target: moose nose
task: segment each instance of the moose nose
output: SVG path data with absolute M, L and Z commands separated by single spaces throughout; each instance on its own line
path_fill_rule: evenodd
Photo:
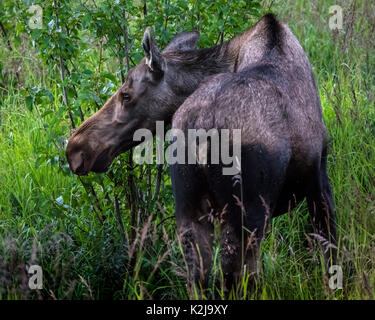
M 77 153 L 76 153 L 71 156 L 69 162 L 69 158 L 68 156 L 68 161 L 71 169 L 73 173 L 79 175 L 83 175 L 85 174 L 84 163 L 84 155 L 82 151 Z
M 90 169 L 89 166 L 89 160 L 90 150 L 86 147 L 85 147 L 78 143 L 76 137 L 72 137 L 69 141 L 68 145 L 66 149 L 66 156 L 71 170 L 74 174 L 81 175 L 86 175 Z

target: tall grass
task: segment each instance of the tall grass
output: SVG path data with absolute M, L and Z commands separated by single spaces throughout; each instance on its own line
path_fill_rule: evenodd
M 133 227 L 129 223 L 130 212 L 125 203 L 120 204 L 124 212 L 122 229 L 116 213 L 102 201 L 100 211 L 95 205 L 95 199 L 89 197 L 83 185 L 60 164 L 64 162 L 63 141 L 69 134 L 62 120 L 60 132 L 54 132 L 59 149 L 52 143 L 48 115 L 41 120 L 35 109 L 30 113 L 18 88 L 10 75 L 7 84 L 1 86 L 0 123 L 0 299 L 101 299 L 105 298 L 126 299 L 164 299 L 213 298 L 215 279 L 221 278 L 218 246 L 215 247 L 210 289 L 202 294 L 199 290 L 189 297 L 186 288 L 186 267 L 178 240 L 173 215 L 173 201 L 169 192 L 156 203 L 139 212 Z M 259 273 L 255 288 L 247 293 L 248 279 L 243 279 L 242 288 L 231 298 L 271 299 L 373 299 L 375 295 L 375 102 L 375 47 L 373 38 L 375 5 L 369 0 L 352 1 L 264 1 L 264 8 L 270 7 L 284 21 L 288 23 L 309 56 L 317 77 L 325 122 L 330 136 L 328 171 L 334 192 L 338 230 L 339 264 L 344 270 L 344 289 L 330 290 L 320 251 L 309 233 L 308 212 L 304 202 L 290 213 L 272 220 L 266 238 L 262 243 Z M 36 77 L 35 60 L 24 57 L 22 74 L 27 85 L 46 86 L 57 95 L 53 82 L 42 72 Z M 44 290 L 34 291 L 28 289 L 27 266 L 40 263 L 44 273 Z M 337 32 L 328 29 L 328 7 L 333 4 L 340 4 L 344 10 L 344 29 Z M 0 55 L 2 66 L 10 61 L 4 50 Z M 59 112 L 59 99 L 50 108 L 55 113 Z M 166 181 L 163 188 L 170 189 L 170 181 Z

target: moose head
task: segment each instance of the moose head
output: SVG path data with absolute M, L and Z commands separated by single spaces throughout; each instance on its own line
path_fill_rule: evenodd
M 105 172 L 115 157 L 140 143 L 133 141 L 133 134 L 137 129 L 145 128 L 155 132 L 155 125 L 156 121 L 170 122 L 174 112 L 196 88 L 206 72 L 207 68 L 196 63 L 200 55 L 194 54 L 202 50 L 196 50 L 199 34 L 195 31 L 181 33 L 174 37 L 163 51 L 159 50 L 149 26 L 145 31 L 142 41 L 142 45 L 145 56 L 136 67 L 129 70 L 125 83 L 106 103 L 102 108 L 84 122 L 72 135 L 67 145 L 66 154 L 72 172 L 78 175 L 87 175 L 90 171 L 97 172 Z

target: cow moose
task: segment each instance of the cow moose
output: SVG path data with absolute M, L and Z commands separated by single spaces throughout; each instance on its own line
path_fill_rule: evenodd
M 241 129 L 241 157 L 240 178 L 222 174 L 223 163 L 205 165 L 176 163 L 170 166 L 175 204 L 175 213 L 180 237 L 189 271 L 190 284 L 200 284 L 206 287 L 211 263 L 214 226 L 209 216 L 210 211 L 219 213 L 221 230 L 221 265 L 224 277 L 224 289 L 228 291 L 238 280 L 246 266 L 246 272 L 257 273 L 258 246 L 271 219 L 289 211 L 306 198 L 314 231 L 332 244 L 326 253 L 326 261 L 333 261 L 335 256 L 336 233 L 333 197 L 329 179 L 326 172 L 328 138 L 323 119 L 318 89 L 310 63 L 300 44 L 287 25 L 281 22 L 273 14 L 266 14 L 250 29 L 226 42 L 210 48 L 197 49 L 199 33 L 194 31 L 181 33 L 174 37 L 164 50 L 160 51 L 148 27 L 145 32 L 142 43 L 145 55 L 138 65 L 129 71 L 125 82 L 103 107 L 83 123 L 71 136 L 66 151 L 67 158 L 72 172 L 78 175 L 85 175 L 89 172 L 105 172 L 115 157 L 140 143 L 132 140 L 134 131 L 140 128 L 146 128 L 154 132 L 156 121 L 164 121 L 185 132 L 189 129 Z

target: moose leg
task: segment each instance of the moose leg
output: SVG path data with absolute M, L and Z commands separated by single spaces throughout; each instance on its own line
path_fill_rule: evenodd
M 216 184 L 214 189 L 216 197 L 217 210 L 221 228 L 221 240 L 220 245 L 221 267 L 224 279 L 223 288 L 225 294 L 229 294 L 232 288 L 237 289 L 245 270 L 247 274 L 252 274 L 253 280 L 257 274 L 257 270 L 259 251 L 259 244 L 268 221 L 267 208 L 263 205 L 264 199 L 255 192 L 248 192 L 249 188 L 244 188 L 241 193 L 241 183 L 234 183 L 233 177 L 229 176 L 220 178 L 220 183 Z M 244 173 L 243 177 L 247 177 Z
M 321 243 L 323 247 L 326 264 L 328 266 L 335 263 L 337 254 L 336 239 L 336 228 L 333 196 L 330 181 L 328 177 L 324 165 L 323 167 L 318 175 L 313 181 L 315 181 L 309 189 L 307 196 L 307 202 L 313 227 L 314 234 L 323 237 L 316 239 Z
M 231 217 L 228 219 L 223 219 L 221 226 L 222 235 L 221 242 L 221 263 L 225 284 L 224 289 L 228 295 L 234 285 L 235 290 L 239 289 L 237 284 L 241 283 L 241 277 L 250 275 L 252 280 L 255 280 L 258 272 L 259 246 L 265 230 L 269 217 L 266 209 L 260 203 L 254 204 L 249 204 L 245 202 L 244 207 L 244 213 L 234 211 L 226 213 Z M 244 219 L 241 218 L 241 214 L 245 214 Z
M 179 236 L 181 242 L 188 271 L 188 290 L 194 286 L 199 287 L 206 288 L 208 284 L 208 276 L 210 269 L 212 257 L 212 243 L 214 232 L 214 227 L 212 219 L 210 219 L 210 202 L 204 177 L 200 173 L 197 167 L 192 165 L 181 165 L 177 164 L 171 166 L 171 175 L 173 186 L 175 202 L 175 211 Z
M 251 279 L 256 280 L 259 252 L 259 245 L 265 231 L 267 224 L 270 220 L 284 177 L 285 168 L 277 163 L 281 157 L 269 156 L 268 152 L 260 147 L 255 147 L 242 153 L 241 165 L 242 171 L 240 175 L 234 176 L 223 176 L 213 179 L 212 183 L 217 202 L 221 206 L 217 209 L 220 214 L 221 230 L 221 265 L 224 277 L 224 289 L 228 294 L 234 285 L 237 290 L 239 281 L 246 270 L 246 274 L 252 274 Z M 211 176 L 218 177 L 218 173 L 214 174 L 214 168 L 211 168 Z M 226 209 L 221 214 L 221 208 Z
M 227 294 L 232 288 L 235 284 L 239 278 L 241 273 L 243 261 L 242 260 L 242 240 L 241 225 L 236 225 L 230 219 L 225 219 L 221 224 L 221 251 L 221 266 L 223 274 L 224 280 L 224 292 Z M 228 214 L 229 212 L 225 213 Z
M 203 223 L 196 219 L 190 219 L 182 218 L 179 214 L 180 218 L 177 218 L 178 229 L 179 235 L 183 250 L 188 270 L 188 285 L 191 289 L 194 285 L 198 288 L 206 289 L 208 285 L 208 277 L 211 265 L 212 255 L 212 242 L 214 230 L 212 224 L 208 222 L 203 222 Z

